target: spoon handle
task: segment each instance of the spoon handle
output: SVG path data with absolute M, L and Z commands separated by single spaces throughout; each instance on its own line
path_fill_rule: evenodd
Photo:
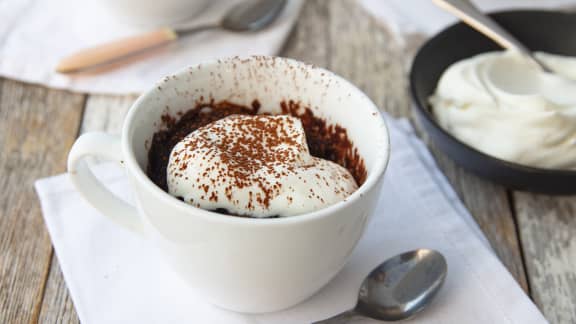
M 136 54 L 140 54 L 146 51 L 172 42 L 184 36 L 206 30 L 218 28 L 218 24 L 211 24 L 209 25 L 202 25 L 180 30 L 165 27 L 154 31 L 141 34 L 120 39 L 81 50 L 64 58 L 57 64 L 56 71 L 60 73 L 71 73 L 98 66 L 119 61 L 119 60 L 130 57 Z
M 491 39 L 504 48 L 508 49 L 515 50 L 526 56 L 531 57 L 531 51 L 522 44 L 513 36 L 501 27 L 491 18 L 479 10 L 473 3 L 468 0 L 432 0 L 436 5 L 461 19 L 462 21 Z
M 112 62 L 139 52 L 176 40 L 178 36 L 175 31 L 169 28 L 162 28 L 154 31 L 142 34 L 121 39 L 82 50 L 64 58 L 57 64 L 56 71 L 60 73 L 69 73 L 74 72 L 99 65 Z
M 354 323 L 355 320 L 366 319 L 366 317 L 358 313 L 353 309 L 352 309 L 323 320 L 312 323 L 313 324 L 345 324 Z

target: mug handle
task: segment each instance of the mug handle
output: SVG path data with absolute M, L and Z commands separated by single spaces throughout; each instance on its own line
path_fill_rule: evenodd
M 133 232 L 139 233 L 143 233 L 142 223 L 135 207 L 129 204 L 117 197 L 102 185 L 102 184 L 94 175 L 84 160 L 85 157 L 92 156 L 103 158 L 107 160 L 116 161 L 123 166 L 122 156 L 121 141 L 119 136 L 112 135 L 101 132 L 92 132 L 81 135 L 75 142 L 72 147 L 68 156 L 68 173 L 73 184 L 76 188 L 89 203 L 103 214 L 107 216 L 112 220 L 123 227 Z

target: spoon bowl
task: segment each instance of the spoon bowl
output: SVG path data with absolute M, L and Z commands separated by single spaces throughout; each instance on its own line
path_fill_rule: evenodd
M 228 11 L 222 20 L 221 25 L 223 29 L 234 31 L 252 31 L 262 29 L 270 24 L 279 16 L 286 4 L 286 0 L 258 0 L 251 5 L 243 3 L 238 4 Z
M 400 320 L 408 318 L 423 310 L 437 294 L 445 279 L 447 272 L 447 264 L 444 257 L 437 251 L 426 249 L 419 249 L 401 254 L 387 260 L 372 271 L 364 281 L 360 289 L 359 298 L 356 308 L 357 312 L 372 318 L 388 321 Z
M 395 321 L 407 319 L 417 314 L 430 304 L 444 283 L 447 272 L 447 264 L 445 259 L 439 252 L 428 249 L 418 249 L 397 255 L 387 260 L 375 268 L 364 280 L 360 288 L 358 302 L 354 309 L 317 323 L 337 323 L 356 316 L 363 316 L 385 321 Z

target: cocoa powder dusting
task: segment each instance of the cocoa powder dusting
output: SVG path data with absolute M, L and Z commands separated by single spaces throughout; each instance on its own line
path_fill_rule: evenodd
M 205 149 L 207 154 L 201 158 L 211 159 L 217 157 L 222 165 L 229 166 L 226 168 L 210 167 L 201 175 L 204 179 L 220 185 L 225 185 L 224 190 L 230 200 L 235 189 L 241 189 L 254 184 L 261 190 L 263 195 L 255 197 L 258 204 L 269 207 L 271 200 L 280 193 L 282 186 L 278 183 L 272 184 L 264 177 L 257 177 L 253 176 L 260 170 L 265 170 L 277 179 L 281 178 L 283 171 L 276 171 L 282 166 L 288 164 L 287 172 L 294 171 L 291 165 L 296 164 L 299 157 L 298 152 L 306 151 L 307 147 L 303 137 L 292 133 L 298 119 L 286 116 L 264 116 L 248 117 L 244 115 L 236 115 L 212 124 L 208 128 L 197 128 L 195 138 L 187 137 L 180 142 L 179 149 L 173 149 L 172 156 L 175 160 L 175 167 L 168 169 L 168 174 L 182 178 L 179 172 L 187 166 L 186 160 L 190 158 L 188 151 L 196 149 Z M 211 201 L 218 201 L 216 189 L 211 188 L 207 184 L 203 184 L 198 187 L 208 195 Z M 245 207 L 249 211 L 254 208 L 251 198 Z M 213 142 L 213 136 L 223 138 L 222 142 Z M 287 149 L 286 146 L 295 148 L 299 151 Z M 210 171 L 217 171 L 213 175 Z
M 164 129 L 155 133 L 152 140 L 148 154 L 148 158 L 147 175 L 154 183 L 167 192 L 167 176 L 166 172 L 170 154 L 174 146 L 191 132 L 199 128 L 218 120 L 234 114 L 256 115 L 261 104 L 255 100 L 250 107 L 235 104 L 225 101 L 216 103 L 213 101 L 206 103 L 200 103 L 185 113 L 178 119 L 166 114 L 162 116 L 162 121 Z
M 257 115 L 261 104 L 255 99 L 249 107 L 235 104 L 227 101 L 200 103 L 177 118 L 167 115 L 162 116 L 163 129 L 154 134 L 148 154 L 148 161 L 147 174 L 154 183 L 167 192 L 167 170 L 170 154 L 174 146 L 192 132 L 215 121 L 231 115 Z M 298 117 L 302 123 L 311 155 L 337 163 L 346 168 L 351 173 L 359 186 L 364 182 L 367 174 L 364 162 L 351 142 L 345 129 L 337 125 L 330 125 L 322 119 L 314 116 L 311 110 L 294 101 L 284 101 L 280 103 L 282 114 Z M 237 164 L 234 169 L 234 178 L 238 180 L 235 185 L 243 186 L 243 178 L 258 168 L 271 166 L 252 165 L 255 160 L 252 155 L 260 153 L 244 149 L 254 145 L 245 145 L 244 139 L 240 139 L 235 147 L 236 151 L 230 153 L 236 159 L 224 162 Z M 255 200 L 260 204 L 266 205 L 270 200 L 278 188 L 272 188 L 273 191 L 264 191 L 264 196 L 256 195 Z M 214 192 L 209 192 L 208 188 L 202 188 L 210 200 L 217 199 Z M 263 123 L 251 126 L 264 128 L 277 126 L 270 124 Z M 232 194 L 232 188 L 226 188 L 225 194 L 231 198 Z M 219 208 L 217 212 L 229 214 L 225 209 Z M 288 155 L 283 158 L 288 160 L 292 157 Z M 238 156 L 246 157 L 238 160 Z M 181 168 L 186 168 L 184 163 Z M 253 123 L 259 123 L 256 119 Z M 310 195 L 316 195 L 312 191 Z M 283 176 L 279 173 L 277 177 Z

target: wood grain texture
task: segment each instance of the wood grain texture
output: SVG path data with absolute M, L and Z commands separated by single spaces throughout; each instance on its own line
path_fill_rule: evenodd
M 490 243 L 500 260 L 512 274 L 523 290 L 529 294 L 530 290 L 522 256 L 521 247 L 516 228 L 515 217 L 508 196 L 508 192 L 504 187 L 482 179 L 460 168 L 450 159 L 433 145 L 429 145 L 434 156 L 441 169 L 446 176 L 464 204 L 473 216 Z
M 368 94 L 378 106 L 397 117 L 402 116 L 411 117 L 410 100 L 408 94 L 406 76 L 412 55 L 422 40 L 422 36 L 414 35 L 406 42 L 400 43 L 387 31 L 385 27 L 370 16 L 353 0 L 307 0 L 299 19 L 280 55 L 294 58 L 327 68 L 345 77 Z M 527 286 L 512 210 L 505 189 L 496 185 L 483 181 L 457 167 L 441 153 L 432 148 L 434 155 L 461 198 L 481 226 L 498 255 L 525 290 Z M 134 98 L 128 97 L 91 96 L 88 100 L 81 128 L 82 132 L 98 130 L 118 132 L 126 110 Z M 54 258 L 46 288 L 45 299 L 40 316 L 41 322 L 46 323 L 63 322 L 74 323 L 78 321 L 57 265 Z
M 430 145 L 425 133 L 420 131 L 419 135 L 427 142 L 439 166 L 450 182 L 464 204 L 478 223 L 501 260 L 525 291 L 529 290 L 517 235 L 513 212 L 505 188 L 483 180 L 463 170 L 433 145 Z M 364 41 L 366 48 L 363 60 L 360 64 L 364 69 L 359 78 L 368 78 L 364 75 L 371 76 L 368 83 L 360 84 L 361 88 L 374 98 L 376 103 L 395 116 L 410 118 L 416 126 L 416 121 L 411 109 L 411 101 L 408 90 L 408 75 L 412 59 L 419 47 L 425 39 L 422 35 L 410 35 L 402 40 L 396 38 L 386 31 L 386 27 L 367 18 L 361 20 L 372 29 L 378 28 L 382 31 Z M 377 59 L 369 56 L 374 53 L 387 58 Z M 354 74 L 347 77 L 354 81 Z M 369 47 L 375 47 L 373 51 L 369 51 Z M 348 30 L 342 26 L 341 31 Z M 353 39 L 352 33 L 348 38 Z M 342 6 L 337 9 L 342 10 Z M 350 8 L 345 10 L 354 10 Z
M 328 68 L 353 83 L 367 94 L 375 103 L 378 107 L 396 117 L 406 117 L 410 115 L 410 99 L 407 91 L 408 83 L 406 76 L 405 61 L 406 54 L 402 45 L 398 43 L 388 31 L 359 5 L 357 1 L 351 0 L 329 1 L 329 19 L 328 23 L 329 35 L 329 57 Z
M 82 122 L 80 129 L 80 133 L 92 131 L 103 131 L 111 133 L 120 133 L 124 117 L 136 97 L 130 96 L 114 96 L 92 95 L 87 100 Z M 39 319 L 39 323 L 79 323 L 79 320 L 70 297 L 58 263 L 57 257 L 53 256 L 51 262 L 51 268 L 46 283 L 44 302 L 41 309 Z
M 514 196 L 520 235 L 531 285 L 533 298 L 548 320 L 553 323 L 576 323 L 576 197 L 572 196 L 562 197 L 554 197 L 521 192 L 515 192 Z
M 64 172 L 67 153 L 77 133 L 84 103 L 84 96 L 6 80 L 0 80 L 0 146 L 2 150 L 0 157 L 0 185 L 3 189 L 0 194 L 0 323 L 22 323 L 35 322 L 38 316 L 43 295 L 46 277 L 48 273 L 52 251 L 49 237 L 43 222 L 37 197 L 33 188 L 33 182 L 38 178 Z
M 390 34 L 384 26 L 367 14 L 354 0 L 331 1 L 328 9 L 329 25 L 329 39 L 335 40 L 330 43 L 333 49 L 329 58 L 328 67 L 352 82 L 368 94 L 379 107 L 394 116 L 412 118 L 411 101 L 408 91 L 408 73 L 411 59 L 424 38 L 415 34 L 401 42 Z M 455 189 L 460 198 L 479 224 L 501 260 L 525 291 L 529 291 L 526 278 L 514 219 L 505 188 L 485 181 L 463 170 L 457 166 L 441 152 L 432 146 L 432 150 L 440 167 Z
M 81 126 L 80 133 L 83 133 L 91 131 L 103 131 L 116 134 L 120 133 L 122 128 L 122 124 L 125 116 L 132 104 L 136 100 L 137 96 L 117 96 L 95 95 L 90 95 L 86 103 L 86 106 Z
M 62 274 L 59 264 L 55 255 L 52 256 L 50 270 L 47 280 L 43 301 L 38 319 L 38 323 L 43 323 L 48 324 L 52 323 L 73 324 L 78 324 L 80 322 L 62 275 Z
M 430 141 L 427 135 L 420 126 L 414 114 L 409 113 L 405 116 L 411 118 L 418 134 L 427 144 L 435 158 L 438 165 L 451 184 L 461 200 L 477 222 L 501 261 L 511 273 L 525 292 L 529 293 L 530 289 L 524 264 L 515 221 L 515 217 L 509 196 L 509 191 L 504 187 L 482 179 L 464 170 L 457 165 L 434 145 Z M 425 36 L 414 34 L 404 38 L 399 45 L 399 63 L 404 59 L 404 64 L 395 65 L 403 68 L 403 79 L 408 83 L 408 75 L 412 59 L 421 44 L 425 41 Z
M 308 0 L 305 1 L 299 18 L 282 50 L 279 55 L 292 58 L 322 67 L 327 67 L 329 60 L 329 42 L 327 25 L 329 17 L 328 6 L 331 0 Z

